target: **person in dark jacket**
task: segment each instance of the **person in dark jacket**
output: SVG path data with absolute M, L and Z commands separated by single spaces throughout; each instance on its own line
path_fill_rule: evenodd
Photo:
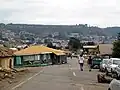
M 88 63 L 89 71 L 91 71 L 92 61 L 92 59 L 90 55 L 87 62 Z

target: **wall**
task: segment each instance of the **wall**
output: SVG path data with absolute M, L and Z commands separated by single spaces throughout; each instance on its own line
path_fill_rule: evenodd
M 11 67 L 13 68 L 13 58 L 11 57 L 8 57 L 4 58 L 0 58 L 0 68 L 1 66 L 4 70 L 5 69 L 9 70 L 10 68 L 10 58 L 12 60 L 11 64 L 12 66 Z

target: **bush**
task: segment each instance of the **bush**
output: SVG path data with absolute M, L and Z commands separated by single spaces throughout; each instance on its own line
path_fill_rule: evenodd
M 112 56 L 115 58 L 120 58 L 120 40 L 118 40 L 114 42 L 113 45 L 113 51 Z

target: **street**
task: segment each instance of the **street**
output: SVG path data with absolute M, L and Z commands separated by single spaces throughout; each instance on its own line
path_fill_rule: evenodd
M 14 86 L 13 86 L 11 90 L 107 90 L 108 86 L 108 84 L 101 84 L 97 83 L 97 81 L 96 76 L 98 72 L 99 74 L 98 70 L 92 70 L 90 73 L 88 70 L 87 65 L 85 65 L 83 73 L 82 71 L 79 71 L 79 67 L 77 59 L 73 58 L 75 59 L 68 59 L 68 64 L 58 65 L 48 66 L 43 68 L 43 69 L 32 76 L 19 83 Z

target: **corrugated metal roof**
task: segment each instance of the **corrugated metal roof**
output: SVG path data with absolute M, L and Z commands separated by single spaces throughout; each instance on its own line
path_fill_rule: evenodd
M 57 55 L 65 55 L 65 52 L 61 50 L 51 49 L 51 53 L 52 52 Z
M 49 53 L 53 53 L 57 55 L 65 55 L 64 51 L 60 50 L 53 49 L 45 46 L 36 45 L 38 46 L 32 46 L 17 52 L 15 52 L 15 55 L 18 55 L 16 56 L 21 55 L 19 56 L 24 55 L 33 55 L 38 54 Z

